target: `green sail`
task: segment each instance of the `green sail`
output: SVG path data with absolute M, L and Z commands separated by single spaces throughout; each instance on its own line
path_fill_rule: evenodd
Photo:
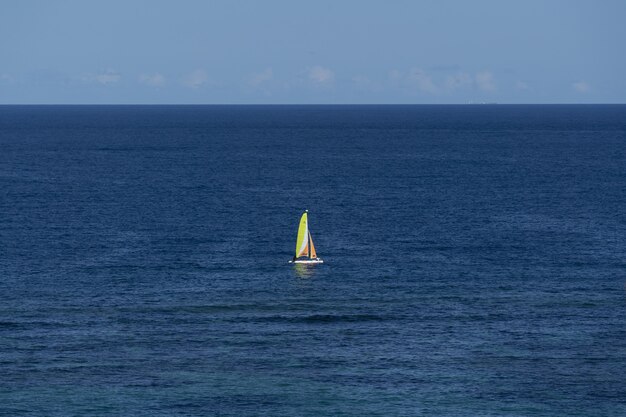
M 306 211 L 302 216 L 300 222 L 298 232 L 295 255 L 297 257 L 304 256 L 308 255 L 308 235 L 309 237 L 308 228 L 308 217 Z

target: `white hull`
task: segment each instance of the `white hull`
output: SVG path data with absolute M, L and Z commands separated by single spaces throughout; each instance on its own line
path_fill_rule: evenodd
M 317 258 L 318 259 L 305 259 L 301 260 L 289 261 L 289 263 L 304 264 L 321 264 L 325 262 L 321 259 Z

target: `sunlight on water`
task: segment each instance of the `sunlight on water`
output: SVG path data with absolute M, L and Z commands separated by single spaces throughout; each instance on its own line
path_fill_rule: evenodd
M 296 264 L 293 265 L 293 270 L 295 274 L 298 278 L 311 278 L 315 276 L 315 271 L 317 267 L 320 267 L 318 265 Z

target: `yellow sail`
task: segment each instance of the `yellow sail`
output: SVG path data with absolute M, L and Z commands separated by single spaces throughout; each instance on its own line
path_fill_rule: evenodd
M 300 221 L 297 238 L 295 256 L 298 257 L 308 255 L 308 236 L 309 238 L 307 211 L 302 216 Z
M 310 256 L 308 256 L 312 259 L 317 258 L 316 250 L 315 249 L 312 238 L 309 231 L 310 249 Z

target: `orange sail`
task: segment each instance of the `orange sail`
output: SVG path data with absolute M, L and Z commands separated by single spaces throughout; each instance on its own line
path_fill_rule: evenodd
M 310 249 L 310 253 L 309 258 L 313 259 L 316 258 L 317 258 L 316 250 L 315 249 L 311 235 L 309 232 Z

